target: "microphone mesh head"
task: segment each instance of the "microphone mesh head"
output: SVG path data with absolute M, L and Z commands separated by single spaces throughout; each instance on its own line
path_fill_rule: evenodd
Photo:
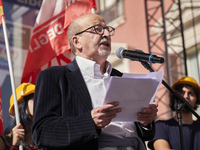
M 121 47 L 117 49 L 116 52 L 116 56 L 121 59 L 122 57 L 123 59 L 123 57 L 122 53 L 125 49 Z

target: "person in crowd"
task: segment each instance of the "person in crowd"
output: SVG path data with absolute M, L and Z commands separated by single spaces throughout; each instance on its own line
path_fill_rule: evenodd
M 4 132 L 4 136 L 1 136 L 0 141 L 0 150 L 15 150 L 19 149 L 20 141 L 22 141 L 22 146 L 23 144 L 24 149 L 33 149 L 37 150 L 38 149 L 33 142 L 31 136 L 31 132 L 33 113 L 33 105 L 34 97 L 35 85 L 34 85 L 30 83 L 23 83 L 16 88 L 16 93 L 19 111 L 20 123 L 16 125 L 16 118 L 14 108 L 14 101 L 13 94 L 11 95 L 10 100 L 10 106 L 9 110 L 10 116 L 10 125 L 6 128 Z
M 185 149 L 186 150 L 199 150 L 200 148 L 200 123 L 199 121 L 195 121 L 193 118 L 192 112 L 188 109 L 184 107 L 178 111 L 181 111 L 182 119 L 181 118 L 182 123 L 183 141 L 181 140 L 180 135 L 179 128 L 179 124 L 177 116 L 178 113 L 175 113 L 174 117 L 168 120 L 160 120 L 156 122 L 156 133 L 154 139 L 148 142 L 148 146 L 150 149 L 161 150 L 170 150 L 168 149 L 180 150 L 183 145 Z M 187 76 L 185 76 L 180 79 L 172 85 L 172 89 L 173 89 L 181 94 L 186 101 L 191 105 L 195 111 L 200 103 L 200 97 L 199 95 L 200 91 L 200 87 L 196 80 L 194 78 Z M 173 111 L 177 110 L 175 108 L 180 105 L 180 102 L 174 98 L 174 97 L 170 92 L 170 106 L 172 110 Z M 183 144 L 180 143 L 184 143 L 184 145 Z
M 118 108 L 119 102 L 115 102 L 108 104 L 103 104 L 104 99 L 108 83 L 111 76 L 122 76 L 122 73 L 112 67 L 107 58 L 111 51 L 111 36 L 113 36 L 115 32 L 114 28 L 110 26 L 106 26 L 105 20 L 100 16 L 96 14 L 87 14 L 77 18 L 69 25 L 67 33 L 68 38 L 72 51 L 76 57 L 70 64 L 62 66 L 56 66 L 48 68 L 40 72 L 37 78 L 34 101 L 34 111 L 32 133 L 32 137 L 37 146 L 48 149 L 91 150 L 114 150 L 124 148 L 128 150 L 141 150 L 146 149 L 145 145 L 143 141 L 154 137 L 155 130 L 153 122 L 157 114 L 157 104 L 151 104 L 139 112 L 138 113 L 138 120 L 142 123 L 136 122 L 111 122 L 116 115 L 121 112 L 121 108 Z

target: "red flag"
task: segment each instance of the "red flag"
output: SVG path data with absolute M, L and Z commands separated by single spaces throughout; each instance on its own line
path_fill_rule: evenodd
M 3 15 L 4 17 L 4 12 L 2 0 L 0 0 L 0 26 L 2 24 L 2 20 L 1 19 Z
M 67 34 L 66 36 L 68 26 L 73 20 L 79 16 L 89 13 L 91 13 L 89 2 L 88 0 L 75 0 L 71 1 L 65 0 L 43 0 L 41 8 L 37 17 L 35 25 L 33 31 L 26 61 L 22 77 L 21 83 L 26 82 L 30 82 L 34 84 L 36 83 L 36 80 L 39 73 L 42 70 L 53 65 L 60 65 L 67 64 L 71 62 L 71 50 L 67 38 Z
M 3 113 L 2 108 L 1 95 L 1 85 L 0 88 L 0 136 L 3 135 Z
M 90 0 L 90 6 L 91 10 L 93 7 L 96 11 L 97 10 L 95 0 Z

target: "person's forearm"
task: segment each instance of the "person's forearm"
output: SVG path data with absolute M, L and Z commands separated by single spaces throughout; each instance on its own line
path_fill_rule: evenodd
M 174 150 L 172 149 L 171 149 L 169 144 L 166 140 L 162 139 L 157 139 L 153 144 L 154 150 Z

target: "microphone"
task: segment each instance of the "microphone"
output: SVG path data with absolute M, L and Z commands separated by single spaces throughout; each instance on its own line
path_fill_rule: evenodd
M 130 59 L 134 61 L 140 61 L 152 63 L 162 63 L 164 62 L 164 58 L 160 57 L 157 57 L 157 56 L 153 54 L 149 54 L 145 53 L 141 50 L 137 50 L 137 48 L 135 51 L 127 50 L 121 47 L 120 48 L 116 50 L 116 53 L 117 57 L 121 59 L 122 58 L 126 58 Z

